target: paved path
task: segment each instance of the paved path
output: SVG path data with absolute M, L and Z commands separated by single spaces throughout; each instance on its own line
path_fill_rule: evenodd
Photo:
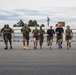
M 53 45 L 52 50 L 50 50 L 46 43 L 44 43 L 42 51 L 38 46 L 38 49 L 36 50 L 33 49 L 33 43 L 30 43 L 29 50 L 23 50 L 22 42 L 14 42 L 13 44 L 13 48 L 11 51 L 10 49 L 6 50 L 2 49 L 4 48 L 4 43 L 2 42 L 0 42 L 0 75 L 76 75 L 76 44 L 74 41 L 72 44 L 72 48 L 68 50 L 67 50 L 65 42 L 63 44 L 63 49 L 59 50 L 58 48 L 57 50 L 57 46 L 54 42 Z

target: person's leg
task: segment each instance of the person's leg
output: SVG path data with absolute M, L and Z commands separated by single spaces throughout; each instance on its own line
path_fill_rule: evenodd
M 23 49 L 25 49 L 25 38 L 23 38 Z
M 59 40 L 58 41 L 59 49 L 62 48 L 62 35 L 59 35 L 58 38 Z
M 23 39 L 23 46 L 25 46 L 25 39 Z
M 8 49 L 8 39 L 9 38 L 5 37 L 5 42 L 6 46 L 5 49 Z
M 60 39 L 58 39 L 58 46 L 60 50 Z
M 48 40 L 50 41 L 50 50 L 52 46 L 52 39 Z
M 60 48 L 62 48 L 62 39 L 60 39 Z
M 6 38 L 7 37 L 3 36 L 5 47 L 6 45 Z
M 29 39 L 26 39 L 27 44 L 26 49 L 28 49 L 29 43 Z
M 41 38 L 39 38 L 39 42 L 40 48 L 40 50 L 42 45 L 41 42 Z
M 62 48 L 62 37 L 63 39 L 62 35 L 59 36 L 60 42 L 60 48 Z
M 69 47 L 71 47 L 71 41 L 72 37 L 70 35 L 69 37 Z
M 67 49 L 69 49 L 69 40 L 66 40 L 67 44 Z
M 61 46 L 63 42 L 61 38 Z
M 63 34 L 61 37 L 61 46 L 63 42 Z
M 10 45 L 10 49 L 12 49 L 12 37 L 10 36 L 8 36 L 8 38 Z
M 49 41 L 49 37 L 47 37 L 47 43 L 48 47 L 50 42 Z
M 40 40 L 40 49 L 42 49 L 43 42 L 43 38 L 40 38 L 39 42 Z
M 29 45 L 29 36 L 30 35 L 26 36 L 27 44 L 28 47 Z
M 43 42 L 43 38 L 41 41 L 41 50 L 42 48 Z
M 28 49 L 29 41 L 26 37 L 25 40 L 25 49 Z
M 58 43 L 57 34 L 56 36 L 56 45 Z
M 29 46 L 29 39 L 27 39 L 27 46 Z
M 3 35 L 4 44 L 6 45 L 5 35 Z
M 69 47 L 71 47 L 71 38 L 69 41 Z
M 37 50 L 38 41 L 38 37 L 36 37 L 36 48 Z
M 58 34 L 57 38 L 58 42 L 58 47 L 60 50 L 60 36 Z
M 69 39 L 67 35 L 65 38 L 66 39 L 67 49 L 69 49 Z
M 12 41 L 13 40 L 9 39 L 10 47 L 11 50 L 12 48 Z
M 36 38 L 34 36 L 34 50 L 36 46 Z

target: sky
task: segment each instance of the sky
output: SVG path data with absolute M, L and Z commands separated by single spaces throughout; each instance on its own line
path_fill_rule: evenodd
M 50 25 L 56 26 L 54 25 L 56 24 L 60 21 L 61 21 L 63 22 L 64 20 L 66 25 L 71 25 L 69 26 L 74 27 L 76 24 L 76 0 L 0 0 L 0 28 L 3 27 L 4 24 L 9 24 L 11 27 L 18 22 L 19 22 L 20 19 L 23 20 L 24 23 L 28 23 L 29 20 L 37 20 L 38 24 L 45 24 L 47 27 L 47 17 L 51 18 L 50 19 L 50 23 L 49 21 Z

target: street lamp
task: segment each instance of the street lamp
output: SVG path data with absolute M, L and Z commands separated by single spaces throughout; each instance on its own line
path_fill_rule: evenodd
M 49 28 L 49 23 L 50 19 L 51 18 L 47 17 L 47 24 Z

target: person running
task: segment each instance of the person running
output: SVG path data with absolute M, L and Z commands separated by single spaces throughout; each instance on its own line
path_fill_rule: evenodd
M 34 43 L 34 49 L 37 49 L 37 47 L 39 36 L 39 29 L 38 31 L 37 26 L 35 26 L 35 28 L 32 33 L 33 33 Z
M 51 28 L 47 30 L 47 39 L 49 46 L 50 44 L 50 50 L 52 46 L 53 36 L 55 33 L 53 28 L 52 30 L 52 26 L 49 27 Z
M 4 35 L 3 31 L 6 27 L 6 25 L 3 25 L 5 26 L 1 29 L 1 33 L 3 33 L 3 39 L 6 46 L 5 34 Z
M 58 43 L 58 47 L 59 49 L 62 48 L 62 42 L 64 30 L 60 25 L 59 23 L 58 26 L 56 29 L 57 39 Z
M 42 48 L 44 37 L 45 32 L 42 28 L 42 26 L 40 26 L 39 35 L 39 39 L 40 49 L 42 49 Z
M 6 46 L 5 48 L 7 51 L 8 47 L 8 40 L 10 44 L 10 49 L 12 49 L 12 33 L 14 32 L 12 28 L 10 28 L 8 24 L 7 25 L 2 31 L 4 35 L 4 38 Z
M 24 23 L 24 27 L 22 29 L 21 27 L 21 32 L 23 35 L 23 44 L 24 48 L 23 46 L 24 51 L 26 49 L 28 49 L 29 41 L 29 32 L 31 32 L 31 30 L 27 25 L 27 23 Z M 27 46 L 26 44 L 27 42 Z M 25 44 L 25 42 L 26 42 L 26 43 Z
M 67 45 L 67 49 L 69 49 L 70 46 L 71 48 L 71 40 L 73 36 L 73 33 L 71 29 L 70 30 L 70 26 L 67 26 L 65 32 L 66 37 L 65 37 Z

